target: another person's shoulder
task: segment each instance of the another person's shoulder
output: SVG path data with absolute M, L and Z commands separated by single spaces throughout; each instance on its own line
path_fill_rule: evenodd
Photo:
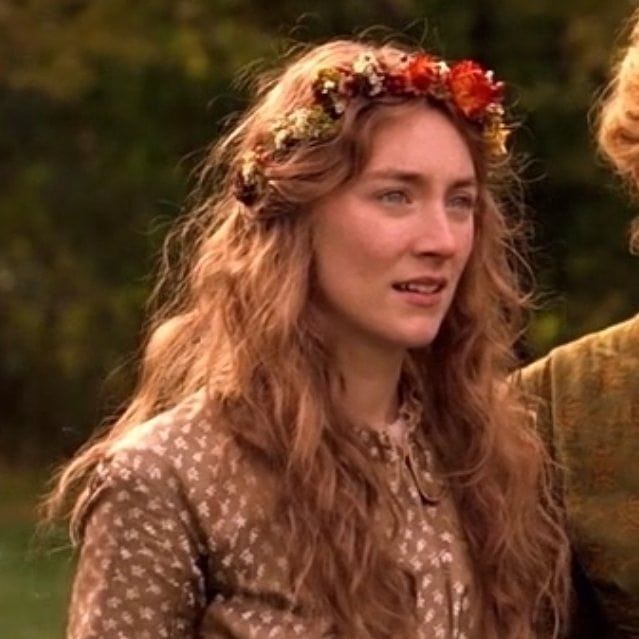
M 554 349 L 547 355 L 523 368 L 518 376 L 524 389 L 531 394 L 547 398 L 554 388 L 564 393 L 577 393 L 581 395 L 622 387 L 635 386 L 639 389 L 639 315 L 630 319 L 585 336 Z
M 639 360 L 639 314 L 628 320 L 589 334 L 567 344 L 558 347 L 551 352 L 549 357 L 556 360 L 570 362 L 584 357 L 588 362 L 604 361 L 619 358 L 628 358 L 634 361 Z

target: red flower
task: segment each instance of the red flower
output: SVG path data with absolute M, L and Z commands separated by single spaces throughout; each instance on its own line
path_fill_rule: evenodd
M 414 88 L 421 92 L 427 92 L 434 83 L 439 80 L 439 70 L 437 58 L 424 54 L 418 54 L 411 57 L 406 72 L 410 82 Z
M 399 73 L 389 73 L 384 76 L 384 86 L 387 92 L 391 95 L 397 96 L 406 93 L 408 88 L 407 85 L 407 78 L 405 74 Z
M 457 63 L 451 68 L 448 78 L 448 83 L 454 102 L 466 117 L 473 119 L 482 117 L 486 108 L 492 103 L 500 103 L 503 97 L 503 83 L 493 81 L 490 74 L 485 71 L 477 62 L 466 60 Z

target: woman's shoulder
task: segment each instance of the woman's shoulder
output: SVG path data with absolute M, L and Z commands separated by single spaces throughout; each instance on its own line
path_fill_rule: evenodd
M 219 511 L 232 493 L 240 492 L 247 494 L 257 493 L 256 487 L 265 483 L 258 470 L 239 445 L 230 431 L 215 414 L 202 396 L 194 396 L 172 408 L 132 428 L 108 447 L 94 469 L 83 495 L 79 501 L 77 521 L 81 529 L 96 503 L 107 500 L 111 502 L 111 507 L 118 511 L 120 501 L 136 501 L 141 509 L 160 503 L 165 510 L 170 506 L 174 512 L 191 512 L 194 521 L 200 521 L 195 528 L 207 530 L 211 528 L 210 520 L 219 515 Z
M 235 447 L 233 437 L 215 409 L 205 398 L 203 393 L 197 393 L 171 408 L 132 427 L 108 447 L 105 454 L 107 460 L 121 461 L 128 458 L 144 456 L 157 458 L 179 470 L 186 465 L 198 465 L 229 453 Z
M 206 493 L 229 477 L 238 475 L 239 469 L 250 475 L 252 470 L 246 467 L 247 461 L 231 432 L 204 398 L 203 394 L 197 394 L 144 422 L 134 426 L 106 449 L 94 472 L 94 485 L 101 486 L 108 483 L 113 486 L 137 484 L 146 486 L 149 491 L 164 494 L 168 491 L 181 499 L 185 499 L 191 502 L 204 500 Z

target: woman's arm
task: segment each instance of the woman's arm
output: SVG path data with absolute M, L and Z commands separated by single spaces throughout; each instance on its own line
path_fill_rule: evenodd
M 194 637 L 205 603 L 205 584 L 201 561 L 204 551 L 196 533 L 197 527 L 182 486 L 169 464 L 153 452 L 127 450 L 118 452 L 113 459 L 100 465 L 87 494 L 80 519 L 82 544 L 72 594 L 67 637 L 73 639 L 136 637 L 140 639 L 184 639 Z

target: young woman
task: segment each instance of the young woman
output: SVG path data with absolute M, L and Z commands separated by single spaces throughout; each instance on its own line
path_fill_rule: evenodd
M 256 103 L 213 151 L 202 170 L 200 202 L 180 232 L 196 239 L 184 271 L 168 308 L 149 343 L 138 389 L 127 411 L 109 433 L 81 452 L 64 471 L 49 506 L 59 510 L 78 485 L 83 489 L 71 512 L 72 530 L 81 547 L 70 612 L 69 635 L 72 639 L 229 637 L 443 638 L 556 636 L 565 603 L 566 542 L 547 489 L 544 453 L 514 394 L 504 385 L 523 300 L 513 270 L 513 233 L 493 195 L 508 167 L 501 84 L 472 60 L 450 65 L 423 53 L 355 41 L 338 41 L 311 48 L 259 88 Z
M 607 637 L 639 637 L 639 474 L 637 470 L 639 455 L 639 314 L 630 319 L 557 348 L 544 358 L 523 369 L 521 376 L 525 390 L 542 400 L 538 412 L 539 429 L 564 471 L 563 494 L 577 566 L 577 591 L 580 603 L 573 635 L 576 639 Z M 623 49 L 609 89 L 601 105 L 598 126 L 598 140 L 601 151 L 635 190 L 639 186 L 639 12 L 632 19 L 630 44 Z M 630 235 L 630 250 L 639 253 L 639 218 L 635 218 Z

